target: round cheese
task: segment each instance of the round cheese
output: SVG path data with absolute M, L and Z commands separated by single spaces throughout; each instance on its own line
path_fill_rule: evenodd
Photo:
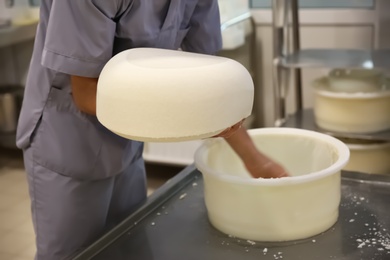
M 214 136 L 250 115 L 252 111 L 254 92 L 253 81 L 248 71 L 239 63 L 233 60 L 221 57 L 177 51 L 149 48 L 136 48 L 119 53 L 110 60 L 103 69 L 98 81 L 97 98 L 97 118 L 106 127 L 118 135 L 129 139 L 143 141 L 166 142 L 192 140 Z

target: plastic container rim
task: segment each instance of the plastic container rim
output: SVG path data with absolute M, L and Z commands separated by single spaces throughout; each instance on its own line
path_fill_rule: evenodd
M 335 98 L 338 99 L 366 99 L 385 98 L 390 97 L 390 89 L 388 90 L 380 90 L 372 92 L 359 92 L 353 93 L 341 92 L 337 92 L 326 89 L 325 84 L 326 86 L 327 77 L 323 77 L 313 81 L 312 85 L 317 93 L 318 94 L 322 96 Z M 387 81 L 390 81 L 390 79 L 387 79 Z
M 195 154 L 195 166 L 203 173 L 201 174 L 209 175 L 222 181 L 238 184 L 261 186 L 285 186 L 295 184 L 300 184 L 318 180 L 340 172 L 343 167 L 348 163 L 350 155 L 350 151 L 347 145 L 341 141 L 331 136 L 313 131 L 293 128 L 263 128 L 259 129 L 252 129 L 248 131 L 251 136 L 260 135 L 268 135 L 268 136 L 284 134 L 285 135 L 305 137 L 317 140 L 331 144 L 338 156 L 337 160 L 333 164 L 326 168 L 319 171 L 313 172 L 305 175 L 280 178 L 264 179 L 266 178 L 244 178 L 236 176 L 227 175 L 220 171 L 210 169 L 206 164 L 206 154 L 208 153 L 208 149 L 220 142 L 224 141 L 223 139 L 219 138 L 215 140 L 209 140 L 201 145 L 197 150 Z

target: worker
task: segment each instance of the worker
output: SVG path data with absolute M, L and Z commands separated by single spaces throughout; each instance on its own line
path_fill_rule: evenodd
M 41 0 L 40 19 L 31 63 L 26 86 L 24 100 L 17 131 L 17 144 L 23 151 L 32 206 L 32 214 L 37 246 L 36 260 L 64 259 L 80 249 L 87 246 L 106 231 L 111 226 L 119 222 L 146 199 L 146 182 L 144 164 L 142 157 L 143 143 L 126 140 L 112 133 L 100 124 L 96 117 L 96 94 L 98 78 L 103 67 L 113 55 L 130 48 L 147 47 L 173 49 L 206 54 L 216 54 L 221 47 L 220 19 L 217 0 L 62 0 Z M 221 133 L 238 153 L 248 169 L 256 177 L 281 177 L 286 175 L 284 169 L 256 150 L 241 122 Z

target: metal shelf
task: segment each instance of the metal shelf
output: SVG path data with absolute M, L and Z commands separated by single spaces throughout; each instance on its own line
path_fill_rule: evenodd
M 314 113 L 312 109 L 306 109 L 298 111 L 297 113 L 288 116 L 284 123 L 283 122 L 282 127 L 286 127 L 297 128 L 315 131 L 320 132 L 331 135 L 335 137 L 344 138 L 350 138 L 363 140 L 382 141 L 390 142 L 390 130 L 376 133 L 372 134 L 361 134 L 343 133 L 328 131 L 320 128 L 316 125 L 315 120 Z
M 385 49 L 381 50 L 363 50 L 341 49 L 304 49 L 287 56 L 280 59 L 280 66 L 287 68 L 313 68 L 317 67 L 328 68 L 338 68 L 361 69 L 390 69 L 390 50 Z
M 373 140 L 390 142 L 390 131 L 370 134 L 336 133 L 319 128 L 315 123 L 313 110 L 303 110 L 303 104 L 302 86 L 301 75 L 301 69 L 308 68 L 326 68 L 333 69 L 337 68 L 354 69 L 376 69 L 383 70 L 390 69 L 390 49 L 369 50 L 349 49 L 301 49 L 299 39 L 300 35 L 299 28 L 299 13 L 298 0 L 273 0 L 273 24 L 274 50 L 273 75 L 275 99 L 275 124 L 279 126 L 299 128 L 321 132 L 342 138 L 351 138 L 365 140 Z M 289 79 L 290 72 L 294 72 L 295 86 L 295 110 L 298 111 L 294 115 L 286 116 L 287 91 L 289 84 Z M 292 43 L 292 51 L 289 47 Z
M 0 29 L 0 48 L 6 47 L 26 41 L 34 39 L 36 32 L 38 21 L 36 21 L 29 24 L 24 25 L 12 26 Z

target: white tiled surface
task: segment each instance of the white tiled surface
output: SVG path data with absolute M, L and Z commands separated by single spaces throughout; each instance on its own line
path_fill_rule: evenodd
M 31 221 L 30 204 L 27 182 L 23 165 L 22 154 L 18 151 L 0 150 L 0 260 L 32 260 L 35 253 L 35 246 L 33 226 Z M 148 182 L 148 193 L 149 195 L 156 189 L 181 170 L 181 168 L 158 165 L 151 165 L 147 164 Z

